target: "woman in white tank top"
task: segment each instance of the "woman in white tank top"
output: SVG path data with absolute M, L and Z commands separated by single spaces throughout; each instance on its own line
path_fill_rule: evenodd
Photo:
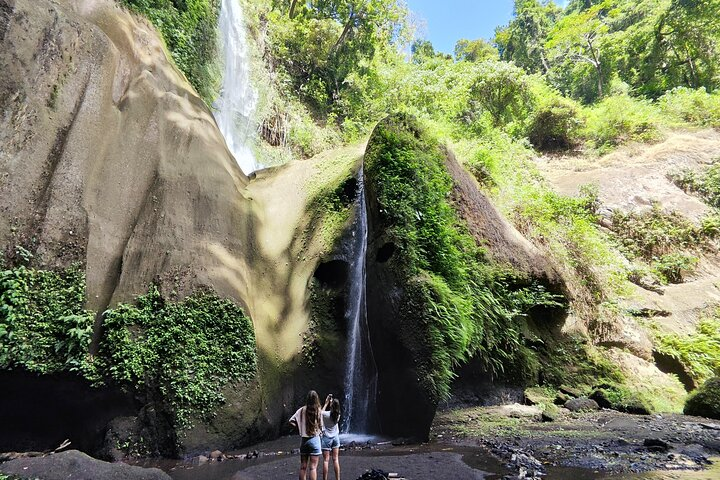
M 328 480 L 329 465 L 330 453 L 332 452 L 335 476 L 335 480 L 340 480 L 339 447 L 339 424 L 341 412 L 340 408 L 340 404 L 337 399 L 333 399 L 332 395 L 327 396 L 321 415 L 323 422 L 322 451 L 323 457 L 323 479 Z

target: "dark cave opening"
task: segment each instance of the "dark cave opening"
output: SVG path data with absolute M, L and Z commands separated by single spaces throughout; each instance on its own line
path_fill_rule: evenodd
M 385 263 L 390 260 L 394 253 L 396 249 L 396 245 L 392 242 L 388 242 L 378 249 L 376 256 L 376 261 L 379 263 Z
M 323 288 L 328 288 L 334 290 L 338 290 L 343 288 L 348 280 L 349 270 L 349 264 L 342 260 L 332 260 L 319 265 L 314 274 L 314 278 L 318 281 Z

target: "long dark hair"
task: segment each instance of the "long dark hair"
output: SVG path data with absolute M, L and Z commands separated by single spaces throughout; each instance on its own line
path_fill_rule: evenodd
M 341 414 L 340 403 L 338 399 L 333 399 L 331 403 L 331 415 L 330 415 L 333 421 L 333 422 L 337 423 L 339 419 Z
M 319 397 L 316 391 L 312 390 L 307 394 L 306 407 L 306 430 L 309 435 L 314 435 L 320 431 L 320 416 L 321 406 Z

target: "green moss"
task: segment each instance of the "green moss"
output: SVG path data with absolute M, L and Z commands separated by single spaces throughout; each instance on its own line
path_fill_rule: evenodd
M 706 382 L 698 389 L 689 396 L 685 404 L 684 413 L 690 415 L 712 418 L 720 420 L 720 377 L 714 377 Z
M 136 12 L 143 15 L 159 30 L 176 65 L 185 75 L 191 84 L 208 105 L 212 103 L 219 86 L 220 73 L 217 67 L 217 26 L 220 9 L 220 0 L 122 0 L 122 3 Z
M 520 378 L 534 375 L 537 364 L 532 358 L 534 353 L 523 345 L 524 314 L 533 306 L 540 304 L 557 307 L 557 299 L 536 285 L 525 289 L 510 288 L 517 280 L 513 274 L 494 265 L 468 232 L 467 227 L 460 219 L 449 200 L 453 182 L 445 167 L 445 151 L 436 139 L 430 135 L 410 116 L 395 115 L 380 123 L 371 136 L 365 158 L 365 172 L 377 201 L 381 226 L 388 240 L 397 246 L 396 274 L 404 286 L 405 296 L 400 309 L 400 323 L 415 356 L 418 377 L 432 398 L 440 399 L 447 396 L 455 365 L 473 357 L 478 358 L 488 371 L 498 375 L 503 371 Z
M 344 305 L 343 292 L 338 290 L 321 287 L 317 280 L 313 279 L 310 286 L 310 303 L 311 311 L 309 328 L 304 335 L 302 351 L 304 363 L 310 367 L 316 366 L 317 357 L 320 352 L 336 352 L 340 349 L 343 340 L 338 325 L 338 319 L 342 319 L 345 313 L 343 309 Z

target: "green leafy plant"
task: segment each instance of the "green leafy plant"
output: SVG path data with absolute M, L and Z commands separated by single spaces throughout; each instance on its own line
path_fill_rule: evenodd
M 720 374 L 720 310 L 716 310 L 714 314 L 700 321 L 697 328 L 696 332 L 690 335 L 656 333 L 656 347 L 659 351 L 676 359 L 683 365 L 689 374 L 697 383 L 701 383 L 713 376 Z
M 559 307 L 563 301 L 538 286 L 511 287 L 518 283 L 514 273 L 496 267 L 478 246 L 448 199 L 453 185 L 452 179 L 445 168 L 445 152 L 436 139 L 421 127 L 414 118 L 404 115 L 394 115 L 380 123 L 370 139 L 365 159 L 366 174 L 377 198 L 383 230 L 397 247 L 395 266 L 405 288 L 405 299 L 400 309 L 408 343 L 413 350 L 419 378 L 433 398 L 440 399 L 447 397 L 454 369 L 460 363 L 472 357 L 480 360 L 490 372 L 512 371 L 519 379 L 536 374 L 536 366 L 531 349 L 525 348 L 522 333 L 524 315 L 535 306 Z M 510 366 L 523 367 L 514 370 Z
M 241 309 L 228 300 L 223 300 L 210 292 L 198 292 L 177 303 L 166 302 L 154 285 L 147 295 L 138 298 L 136 305 L 123 304 L 105 312 L 103 326 L 105 331 L 94 367 L 115 381 L 131 389 L 148 401 L 159 402 L 160 409 L 171 415 L 174 428 L 187 427 L 192 416 L 197 415 L 206 418 L 212 416 L 213 408 L 223 403 L 222 389 L 227 383 L 251 379 L 256 371 L 256 357 L 254 335 L 252 325 Z
M 669 254 L 663 255 L 653 262 L 652 269 L 664 283 L 681 283 L 685 280 L 686 276 L 693 273 L 698 265 L 699 260 L 697 257 L 681 253 L 675 252 Z
M 85 295 L 84 271 L 78 264 L 65 270 L 51 271 L 33 269 L 23 266 L 12 269 L 0 271 L 0 369 L 22 368 L 32 372 L 46 374 L 64 371 L 81 371 L 85 368 L 92 334 L 93 314 L 84 309 Z

